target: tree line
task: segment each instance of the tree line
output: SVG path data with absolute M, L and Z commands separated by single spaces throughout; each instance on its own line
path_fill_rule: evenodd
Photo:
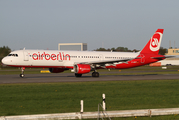
M 141 50 L 135 50 L 137 49 L 131 50 L 127 49 L 129 48 L 123 47 L 119 47 L 115 48 L 107 48 L 109 49 L 101 48 L 96 49 L 93 51 L 110 51 L 123 52 L 138 52 Z M 166 54 L 168 50 L 166 48 L 160 47 L 159 54 L 161 55 L 165 55 L 165 52 Z
M 93 51 L 110 51 L 123 52 L 138 52 L 140 50 L 133 49 L 135 50 L 130 50 L 126 47 L 120 47 L 114 48 L 115 47 L 111 48 L 107 48 L 109 49 L 101 48 L 96 49 Z
M 7 56 L 11 51 L 11 49 L 7 46 L 2 46 L 4 47 L 0 47 L 0 63 L 3 57 Z M 2 63 L 0 65 L 1 67 Z

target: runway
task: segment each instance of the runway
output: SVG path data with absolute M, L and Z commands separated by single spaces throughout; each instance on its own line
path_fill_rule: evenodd
M 91 77 L 91 74 L 85 74 L 81 77 L 80 78 L 76 78 L 74 75 L 74 73 L 61 73 L 57 74 L 26 74 L 24 78 L 20 78 L 18 74 L 14 75 L 0 75 L 0 84 L 7 84 L 24 83 L 46 83 L 63 82 L 80 82 L 97 81 L 119 81 L 128 80 L 126 81 L 135 80 L 162 80 L 175 79 L 179 79 L 179 74 L 162 74 L 164 75 L 158 74 L 151 74 L 133 75 L 99 75 L 101 76 L 97 78 Z

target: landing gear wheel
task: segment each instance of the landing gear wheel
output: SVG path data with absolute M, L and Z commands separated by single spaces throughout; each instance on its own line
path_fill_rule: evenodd
M 79 74 L 75 73 L 76 78 L 77 77 L 81 77 L 82 75 L 83 74 Z
M 23 78 L 24 76 L 24 74 L 20 74 L 20 77 Z
M 24 73 L 25 67 L 21 67 L 21 72 L 20 77 L 23 78 L 24 77 Z
M 97 72 L 93 72 L 92 75 L 92 77 L 99 77 L 99 73 Z

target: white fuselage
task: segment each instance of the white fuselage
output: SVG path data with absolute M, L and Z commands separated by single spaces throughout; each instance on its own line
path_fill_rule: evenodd
M 10 53 L 10 55 L 4 58 L 2 62 L 7 65 L 10 65 L 18 67 L 24 66 L 25 67 L 42 67 L 57 68 L 64 67 L 69 68 L 73 68 L 74 64 L 86 63 L 90 63 L 106 61 L 121 60 L 129 59 L 133 59 L 139 55 L 139 53 L 125 52 L 105 52 L 87 51 L 68 51 L 50 50 L 18 50 Z

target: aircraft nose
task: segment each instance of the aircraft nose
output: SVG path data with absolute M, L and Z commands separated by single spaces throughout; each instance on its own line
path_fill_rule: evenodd
M 7 57 L 6 57 L 2 59 L 2 63 L 5 65 L 6 65 L 11 62 L 10 61 Z

